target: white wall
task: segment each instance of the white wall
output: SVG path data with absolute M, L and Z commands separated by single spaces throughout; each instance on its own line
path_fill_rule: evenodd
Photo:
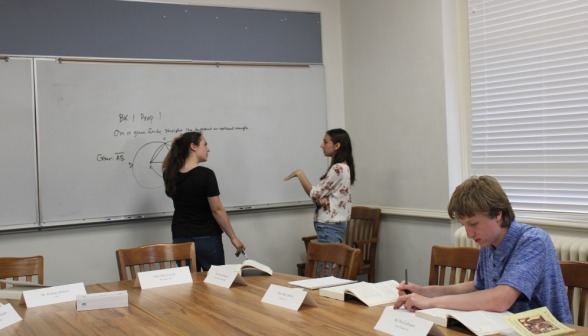
M 84 227 L 47 231 L 0 235 L 0 257 L 15 257 L 43 255 L 45 264 L 45 283 L 53 285 L 81 282 L 88 284 L 115 281 L 119 281 L 115 251 L 122 248 L 128 248 L 157 243 L 171 243 L 171 220 L 137 221 L 132 223 L 93 227 Z M 301 237 L 315 234 L 312 223 L 313 209 L 308 207 L 303 209 L 285 210 L 251 213 L 230 214 L 230 219 L 237 234 L 247 247 L 248 257 L 268 265 L 277 272 L 297 274 L 296 264 L 305 260 L 305 250 Z M 223 234 L 226 263 L 239 263 L 245 261 L 243 257 L 238 258 L 234 256 L 235 249 Z
M 120 248 L 126 248 L 155 243 L 171 242 L 171 219 L 156 221 L 141 221 L 131 224 L 126 224 L 47 231 L 0 235 L 0 257 L 12 257 L 41 255 L 45 257 L 46 282 L 50 284 L 59 284 L 83 281 L 87 284 L 118 280 L 115 251 Z M 300 237 L 314 234 L 311 208 L 289 210 L 277 210 L 266 212 L 235 214 L 229 216 L 233 226 L 238 236 L 248 248 L 248 256 L 272 267 L 275 271 L 296 274 L 296 264 L 305 260 L 304 245 Z M 321 12 L 323 55 L 326 77 L 327 111 L 327 123 L 329 128 L 345 127 L 344 110 L 339 0 L 189 0 L 182 2 L 192 4 L 231 7 Z M 232 246 L 227 239 L 225 243 L 225 253 L 228 263 L 237 262 L 233 255 Z M 319 146 L 322 139 L 317 139 L 317 151 L 320 150 Z M 300 167 L 292 167 L 293 171 Z
M 420 0 L 341 0 L 346 127 L 352 136 L 358 181 L 352 191 L 354 204 L 406 209 L 444 210 L 449 200 L 447 157 L 447 146 L 442 10 L 440 1 Z M 403 280 L 405 267 L 409 269 L 411 281 L 423 285 L 428 283 L 431 245 L 452 246 L 450 219 L 430 219 L 383 215 L 377 254 L 377 280 Z

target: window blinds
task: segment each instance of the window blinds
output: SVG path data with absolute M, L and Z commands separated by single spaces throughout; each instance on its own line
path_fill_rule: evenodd
M 588 211 L 588 1 L 554 0 L 469 0 L 469 30 L 472 116 L 471 173 L 477 175 L 491 175 L 497 178 L 506 192 L 516 212 L 524 211 L 551 216 L 581 214 L 585 221 Z

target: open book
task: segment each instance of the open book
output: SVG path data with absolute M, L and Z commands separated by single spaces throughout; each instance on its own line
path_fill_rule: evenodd
M 234 264 L 215 266 L 224 269 L 233 270 L 241 273 L 242 268 L 243 269 L 252 268 L 257 269 L 270 275 L 274 274 L 271 268 L 267 266 L 253 260 L 246 260 L 241 264 Z
M 433 308 L 432 309 L 416 310 L 415 316 L 431 321 L 440 326 L 446 327 L 451 325 L 450 319 L 454 319 L 462 323 L 464 326 L 477 335 L 482 335 L 498 333 L 501 331 L 511 329 L 511 327 L 504 321 L 503 316 L 513 315 L 507 311 L 500 313 L 484 311 L 462 311 L 449 309 Z
M 14 287 L 10 287 L 0 290 L 0 299 L 15 299 L 20 300 L 24 291 L 37 289 L 47 287 L 51 287 L 53 286 L 42 285 L 30 282 L 23 281 L 5 280 L 0 280 L 0 282 L 12 285 Z
M 350 280 L 337 278 L 333 276 L 329 276 L 331 277 L 326 277 L 314 279 L 292 281 L 287 284 L 294 286 L 302 287 L 308 289 L 317 289 L 329 287 L 339 286 L 352 283 L 356 283 L 356 280 Z
M 372 283 L 363 282 L 328 288 L 323 288 L 319 290 L 319 295 L 328 297 L 344 301 L 348 298 L 346 295 L 352 295 L 367 305 L 372 306 L 388 303 L 392 303 L 396 301 L 398 297 L 398 291 L 396 288 L 400 284 L 394 280 L 390 280 L 374 284 Z

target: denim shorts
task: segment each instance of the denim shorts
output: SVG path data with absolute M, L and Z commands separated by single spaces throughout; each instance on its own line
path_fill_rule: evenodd
M 172 239 L 174 244 L 190 242 L 194 242 L 196 253 L 196 263 L 197 261 L 196 270 L 197 272 L 208 271 L 212 265 L 224 265 L 225 263 L 224 250 L 222 240 L 222 235 L 217 235 L 215 236 L 191 237 L 181 237 Z M 187 260 L 187 266 L 190 266 L 190 260 Z M 176 262 L 179 267 L 181 262 Z

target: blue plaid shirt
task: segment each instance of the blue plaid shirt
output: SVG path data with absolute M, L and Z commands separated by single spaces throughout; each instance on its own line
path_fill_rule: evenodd
M 559 321 L 565 323 L 573 323 L 569 307 L 566 291 L 556 250 L 548 234 L 539 228 L 513 221 L 506 235 L 497 248 L 492 245 L 485 248 L 481 248 L 474 282 L 474 286 L 479 290 L 490 289 L 500 285 L 508 285 L 520 291 L 520 295 L 514 303 L 508 310 L 513 313 L 517 313 L 541 307 L 546 306 Z

